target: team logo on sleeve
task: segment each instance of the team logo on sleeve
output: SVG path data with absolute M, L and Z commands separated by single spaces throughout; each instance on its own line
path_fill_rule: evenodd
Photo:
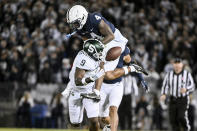
M 100 16 L 96 15 L 95 16 L 96 20 L 100 20 L 102 18 Z

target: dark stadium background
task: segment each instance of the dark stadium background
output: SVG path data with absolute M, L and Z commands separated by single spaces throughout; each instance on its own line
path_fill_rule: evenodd
M 114 24 L 129 40 L 128 45 L 132 51 L 131 55 L 144 66 L 145 69 L 149 70 L 150 75 L 145 78 L 151 87 L 151 92 L 147 95 L 140 87 L 138 96 L 131 95 L 136 98 L 132 103 L 133 121 L 132 125 L 133 129 L 140 128 L 143 130 L 156 129 L 153 126 L 154 102 L 157 101 L 160 95 L 161 83 L 166 72 L 172 69 L 171 61 L 174 56 L 183 57 L 185 66 L 192 74 L 196 83 L 197 80 L 197 29 L 196 25 L 197 21 L 197 0 L 86 0 L 82 1 L 64 0 L 0 0 L 0 127 L 55 128 L 60 128 L 65 129 L 69 128 L 67 102 L 61 97 L 60 93 L 65 88 L 68 81 L 68 74 L 72 66 L 73 60 L 77 53 L 82 47 L 83 41 L 76 34 L 69 39 L 65 39 L 65 35 L 71 32 L 66 22 L 66 10 L 75 4 L 82 4 L 91 12 L 101 12 L 103 16 Z M 143 117 L 143 121 L 139 127 L 138 115 L 135 114 L 136 106 L 139 102 L 141 96 L 145 96 L 147 114 Z M 170 130 L 167 107 L 162 104 L 162 122 L 163 130 Z M 195 91 L 192 96 L 191 106 L 192 108 L 191 113 L 194 119 L 197 115 L 196 109 L 197 105 L 197 96 Z M 87 128 L 87 119 L 84 120 L 81 128 Z M 25 105 L 20 98 L 28 101 Z M 195 129 L 197 128 L 197 123 L 195 119 L 194 123 Z M 24 118 L 21 114 L 28 116 Z

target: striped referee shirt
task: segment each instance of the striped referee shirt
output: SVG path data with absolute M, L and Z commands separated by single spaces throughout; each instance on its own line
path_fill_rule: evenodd
M 191 73 L 184 69 L 183 71 L 178 74 L 177 74 L 173 71 L 168 72 L 165 77 L 163 83 L 162 87 L 161 94 L 167 94 L 169 90 L 170 92 L 170 96 L 177 97 L 183 97 L 187 95 L 194 90 L 194 83 L 193 79 L 191 75 Z M 183 93 L 183 95 L 180 91 L 181 88 L 185 88 L 187 89 L 186 93 Z

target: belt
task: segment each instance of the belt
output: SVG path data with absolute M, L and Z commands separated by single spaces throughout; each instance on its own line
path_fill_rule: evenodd
M 120 82 L 113 82 L 103 81 L 103 83 L 108 84 L 115 84 Z
M 186 96 L 182 96 L 178 97 L 170 96 L 171 101 L 172 100 L 175 100 L 187 98 L 187 94 Z

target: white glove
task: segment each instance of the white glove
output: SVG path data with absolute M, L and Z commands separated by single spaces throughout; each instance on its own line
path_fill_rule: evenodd
M 141 73 L 147 75 L 148 75 L 148 74 L 144 68 L 136 64 L 132 64 L 128 67 L 130 67 L 132 73 L 133 72 Z
M 129 67 L 132 73 L 133 72 L 137 72 L 137 71 L 133 65 L 130 65 Z
M 63 96 L 64 97 L 67 99 L 69 97 L 72 87 L 71 89 L 70 83 L 70 81 L 67 85 L 67 86 L 63 92 L 61 93 Z
M 104 75 L 105 73 L 104 69 L 100 69 L 99 67 L 99 69 L 96 73 L 95 71 L 95 75 L 91 76 L 90 77 L 91 80 L 94 81 L 98 79 Z

